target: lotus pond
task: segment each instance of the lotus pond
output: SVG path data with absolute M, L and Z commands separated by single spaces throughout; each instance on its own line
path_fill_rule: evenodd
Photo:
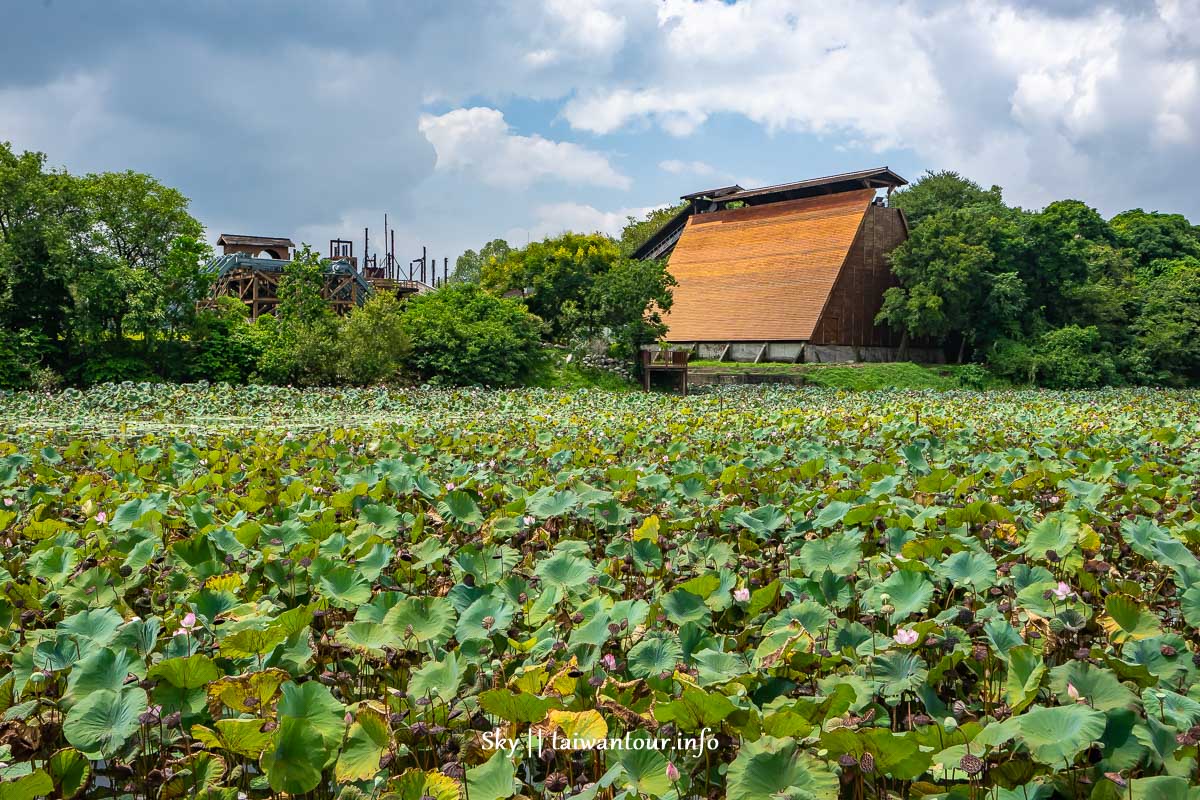
M 1196 798 L 1200 734 L 1200 394 L 1158 391 L 944 393 L 732 388 L 688 397 L 555 391 L 315 390 L 125 385 L 78 392 L 0 395 L 0 800 L 52 797 L 277 797 L 501 800 L 505 798 L 994 798 Z

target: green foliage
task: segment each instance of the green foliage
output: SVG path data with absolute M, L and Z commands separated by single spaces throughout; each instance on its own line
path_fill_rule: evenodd
M 1200 230 L 1180 214 L 1164 214 L 1156 212 L 1146 212 L 1141 209 L 1133 209 L 1114 216 L 1110 224 L 1121 246 L 1133 254 L 1139 267 L 1153 269 L 1154 262 L 1163 259 L 1169 260 L 1183 256 L 1200 257 Z
M 952 335 L 981 346 L 997 337 L 1018 332 L 1029 297 L 1018 273 L 1022 242 L 1019 215 L 1000 206 L 983 204 L 933 213 L 891 254 L 891 267 L 901 284 L 886 291 L 879 320 L 895 326 L 913 338 L 943 341 Z
M 401 305 L 394 295 L 380 292 L 362 306 L 351 311 L 342 322 L 338 331 L 338 368 L 341 379 L 350 385 L 365 385 L 382 383 L 394 380 L 399 377 L 412 350 L 411 342 L 404 328 Z
M 527 311 L 520 302 L 491 295 L 472 283 L 453 283 L 432 292 L 411 298 L 402 317 L 402 330 L 411 344 L 410 368 L 420 380 L 462 385 L 475 384 L 494 386 L 516 385 L 532 375 L 545 358 L 540 339 L 542 322 Z
M 997 187 L 987 191 L 953 173 L 932 173 L 892 197 L 894 205 L 904 209 L 912 226 L 911 236 L 891 253 L 891 265 L 900 285 L 887 291 L 878 319 L 905 333 L 904 345 L 913 340 L 957 348 L 960 362 L 969 356 L 987 363 L 994 373 L 1021 384 L 1035 379 L 1044 386 L 1068 388 L 1130 382 L 1186 385 L 1200 380 L 1191 342 L 1196 341 L 1194 272 L 1188 265 L 1200 260 L 1200 231 L 1182 216 L 1131 210 L 1106 222 L 1095 210 L 1076 200 L 1055 201 L 1036 213 L 1005 207 Z
M 163 800 L 195 796 L 440 798 L 560 797 L 565 779 L 576 797 L 710 798 L 958 797 L 1047 798 L 1079 785 L 1090 798 L 1185 797 L 1196 759 L 1200 562 L 1194 552 L 1199 395 L 1195 390 L 1003 391 L 990 395 L 910 389 L 852 394 L 818 387 L 727 387 L 690 396 L 539 390 L 108 385 L 83 391 L 0 394 L 6 453 L 0 456 L 0 523 L 6 540 L 0 589 L 0 702 L 11 741 L 1 744 L 3 798 L 90 797 L 115 775 Z M 499 733 L 516 748 L 488 745 Z M 457 764 L 431 760 L 437 748 Z
M 914 183 L 895 192 L 891 199 L 891 205 L 904 211 L 910 226 L 917 226 L 927 218 L 945 212 L 976 206 L 999 208 L 1003 206 L 1000 187 L 994 186 L 986 191 L 978 184 L 952 171 L 928 171 Z
M 1200 258 L 1187 257 L 1162 264 L 1160 275 L 1148 282 L 1143 305 L 1132 327 L 1135 334 L 1134 351 L 1140 359 L 1142 374 L 1138 376 L 1145 382 L 1186 383 L 1200 381 Z
M 1103 353 L 1102 341 L 1098 329 L 1092 325 L 1086 328 L 1072 325 L 1045 333 L 1040 339 L 1035 350 L 1036 368 L 1039 382 L 1049 388 L 1066 389 L 1078 389 L 1098 386 L 1113 379 L 1115 371 L 1111 358 Z
M 640 218 L 628 215 L 626 224 L 623 228 L 619 240 L 619 246 L 623 255 L 630 256 L 640 247 L 660 230 L 663 226 L 687 207 L 686 201 L 675 205 L 652 209 Z
M 233 297 L 220 297 L 215 300 L 214 307 L 200 312 L 194 325 L 187 360 L 187 371 L 191 379 L 240 384 L 247 382 L 254 373 L 262 356 L 263 342 L 249 323 L 249 310 L 241 300 Z
M 455 268 L 451 275 L 452 280 L 461 282 L 480 283 L 484 266 L 491 265 L 503 261 L 512 250 L 504 239 L 494 239 L 483 246 L 478 253 L 469 249 L 459 256 L 455 264 Z
M 523 300 L 527 307 L 546 322 L 546 334 L 553 341 L 602 338 L 612 343 L 614 356 L 632 360 L 643 344 L 655 342 L 667 331 L 660 314 L 670 308 L 675 281 L 667 271 L 665 262 L 633 260 L 624 253 L 623 246 L 600 234 L 583 235 L 568 233 L 511 252 L 504 261 L 494 261 L 483 268 L 483 285 L 499 294 L 514 289 L 529 290 Z

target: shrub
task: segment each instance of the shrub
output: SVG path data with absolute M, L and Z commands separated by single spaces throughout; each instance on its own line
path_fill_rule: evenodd
M 39 364 L 44 357 L 48 348 L 43 337 L 29 329 L 17 330 L 7 330 L 0 327 L 0 389 L 17 389 L 35 385 L 37 375 L 41 370 Z
M 530 376 L 546 359 L 540 341 L 542 323 L 518 302 L 489 294 L 473 284 L 456 283 L 410 299 L 403 315 L 403 330 L 410 339 L 412 350 L 408 360 L 412 371 L 423 380 L 463 385 L 476 384 L 507 386 L 518 384 Z
M 342 321 L 338 335 L 338 372 L 344 382 L 356 385 L 369 385 L 393 380 L 402 372 L 405 361 L 412 349 L 410 340 L 405 332 L 401 304 L 392 294 L 379 293 L 361 307 L 355 309 Z
M 187 372 L 189 379 L 236 384 L 246 383 L 253 373 L 261 354 L 261 344 L 248 320 L 248 310 L 243 302 L 234 297 L 219 297 L 214 308 L 200 312 L 197 317 L 196 330 L 187 359 Z
M 1034 383 L 1037 363 L 1033 350 L 1023 342 L 1007 338 L 997 340 L 988 350 L 986 356 L 987 365 L 992 372 L 1016 383 L 1025 384 Z
M 964 388 L 978 390 L 986 389 L 993 379 L 991 375 L 986 368 L 978 364 L 964 364 L 954 371 L 954 375 L 958 383 Z
M 119 352 L 100 351 L 84 359 L 77 369 L 76 378 L 84 384 L 135 382 L 133 383 L 160 382 L 161 378 L 157 376 L 142 356 Z
M 1036 351 L 1036 367 L 1039 384 L 1049 388 L 1062 389 L 1078 389 L 1095 387 L 1111 381 L 1115 373 L 1113 362 L 1108 355 L 1101 352 L 1101 335 L 1095 326 L 1082 327 L 1071 325 L 1044 334 L 1039 341 Z

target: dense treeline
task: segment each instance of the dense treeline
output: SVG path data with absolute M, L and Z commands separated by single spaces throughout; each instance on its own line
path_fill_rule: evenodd
M 1134 209 L 1108 219 L 1078 200 L 1055 201 L 1036 213 L 1004 204 L 999 186 L 986 189 L 952 172 L 931 173 L 893 196 L 893 204 L 904 210 L 911 227 L 910 238 L 891 254 L 891 267 L 902 285 L 889 291 L 879 320 L 898 327 L 911 338 L 945 345 L 952 358 L 977 361 L 1015 382 L 1065 388 L 1128 384 L 1192 385 L 1200 380 L 1200 229 L 1182 216 Z
M 424 381 L 460 384 L 513 385 L 546 379 L 547 342 L 579 349 L 604 344 L 610 357 L 630 363 L 640 347 L 667 334 L 661 314 L 671 308 L 673 280 L 664 261 L 636 261 L 629 255 L 679 210 L 668 206 L 630 220 L 620 237 L 567 233 L 516 249 L 498 238 L 459 257 L 451 285 L 405 304 L 380 296 L 341 319 L 320 299 L 325 262 L 306 246 L 284 267 L 278 313 L 249 322 L 244 304 L 230 299 L 208 304 L 214 276 L 206 267 L 213 255 L 184 195 L 146 175 L 130 172 L 76 176 L 47 167 L 42 153 L 18 153 L 0 142 L 0 388 L 147 380 L 258 382 L 316 385 Z M 944 346 L 952 360 L 978 362 L 1012 382 L 1067 388 L 1127 384 L 1193 385 L 1200 381 L 1200 230 L 1181 215 L 1131 210 L 1107 220 L 1082 202 L 1064 199 L 1035 212 L 1005 205 L 999 187 L 987 189 L 952 172 L 931 173 L 892 197 L 911 223 L 911 237 L 890 255 L 899 286 L 888 291 L 879 319 L 906 333 L 905 342 Z
M 245 305 L 230 297 L 208 304 L 215 276 L 207 267 L 212 257 L 202 226 L 188 211 L 188 198 L 148 176 L 132 172 L 77 176 L 47 167 L 42 153 L 15 153 L 7 143 L 0 143 L 0 388 L 53 387 L 113 381 L 210 381 L 324 385 L 417 381 L 511 385 L 528 381 L 546 359 L 540 336 L 545 326 L 518 302 L 497 297 L 466 284 L 427 295 L 403 308 L 393 296 L 378 295 L 342 319 L 333 313 L 321 296 L 327 262 L 305 245 L 283 269 L 277 313 L 249 322 Z
M 250 323 L 245 305 L 231 297 L 209 302 L 215 277 L 207 266 L 213 257 L 200 223 L 188 213 L 188 198 L 148 176 L 132 172 L 79 176 L 48 168 L 41 153 L 18 153 L 0 142 L 0 388 L 43 387 L 111 381 L 213 381 L 315 385 L 423 382 L 509 386 L 549 380 L 549 343 L 578 345 L 581 341 L 609 340 L 613 353 L 629 360 L 640 344 L 655 341 L 664 331 L 659 312 L 670 307 L 670 281 L 661 262 L 633 262 L 627 245 L 604 236 L 568 234 L 515 250 L 499 239 L 459 259 L 454 281 L 448 286 L 402 303 L 382 294 L 340 319 L 321 297 L 327 262 L 305 245 L 284 265 L 277 311 Z M 516 300 L 501 296 L 515 288 L 533 292 Z

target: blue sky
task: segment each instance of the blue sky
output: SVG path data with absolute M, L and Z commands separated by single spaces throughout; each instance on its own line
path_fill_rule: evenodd
M 213 240 L 222 232 L 288 236 L 322 247 L 335 235 L 360 241 L 364 224 L 379 242 L 385 210 L 396 227 L 398 257 L 418 255 L 423 244 L 440 260 L 499 236 L 517 244 L 566 229 L 617 231 L 626 215 L 671 202 L 683 193 L 735 181 L 749 187 L 887 164 L 911 180 L 927 169 L 956 169 L 985 185 L 1000 184 L 1011 202 L 1034 208 L 1066 196 L 1083 200 L 1109 215 L 1133 206 L 1200 216 L 1200 0 L 1114 2 L 974 0 L 968 3 L 765 0 L 409 0 L 151 2 L 64 0 L 9 2 L 0 65 L 0 137 L 75 172 L 128 169 L 148 172 L 186 193 Z

